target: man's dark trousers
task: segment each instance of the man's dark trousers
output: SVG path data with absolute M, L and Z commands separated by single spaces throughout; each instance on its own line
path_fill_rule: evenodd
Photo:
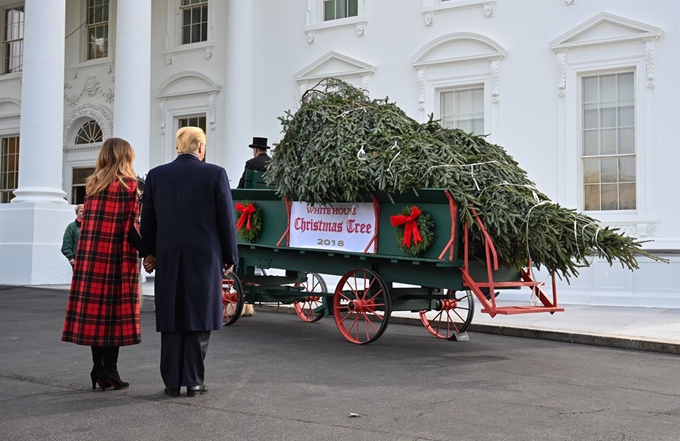
M 182 386 L 192 387 L 204 384 L 205 368 L 204 361 L 208 348 L 210 331 L 172 331 L 170 332 L 161 332 L 161 374 L 165 384 L 170 389 L 178 389 Z

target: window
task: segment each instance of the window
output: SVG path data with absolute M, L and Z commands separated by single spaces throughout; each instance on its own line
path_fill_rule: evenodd
M 5 10 L 4 57 L 4 64 L 3 73 L 13 73 L 22 71 L 23 61 L 23 47 L 24 25 L 24 6 L 19 7 L 9 8 Z
M 76 136 L 75 144 L 89 144 L 101 142 L 103 141 L 103 135 L 102 131 L 100 127 L 96 122 L 91 120 L 83 124 L 79 130 Z
M 84 199 L 86 194 L 86 179 L 95 172 L 95 168 L 74 168 L 72 172 L 72 180 L 71 203 L 74 204 L 80 204 L 84 203 Z
M 611 74 L 582 77 L 582 151 L 584 198 L 584 210 L 589 211 L 624 210 L 636 210 L 636 162 L 634 76 L 634 72 L 624 72 Z
M 87 60 L 90 60 L 108 57 L 109 20 L 109 0 L 88 0 L 86 9 L 87 23 L 86 27 L 87 41 Z
M 460 129 L 468 133 L 473 133 L 477 135 L 484 135 L 484 91 L 483 87 L 474 87 L 476 88 L 463 89 L 441 92 L 441 123 L 443 127 Z
M 181 40 L 182 44 L 189 44 L 199 42 L 207 41 L 208 37 L 208 0 L 182 0 L 181 4 L 182 28 L 182 36 Z
M 19 136 L 12 136 L 0 138 L 0 203 L 6 203 L 11 201 L 14 196 L 13 191 L 18 187 L 19 153 Z
M 324 21 L 340 19 L 350 17 L 356 17 L 358 14 L 358 0 L 325 0 L 323 5 L 324 9 Z
M 178 119 L 178 129 L 184 127 L 190 126 L 195 127 L 200 127 L 203 131 L 207 133 L 206 130 L 206 116 L 195 116 L 193 117 L 183 117 Z

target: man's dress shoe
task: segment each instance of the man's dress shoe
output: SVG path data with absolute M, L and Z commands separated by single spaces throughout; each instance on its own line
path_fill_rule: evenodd
M 166 387 L 164 390 L 164 392 L 165 394 L 170 396 L 171 397 L 179 397 L 180 395 L 180 390 L 178 389 L 171 389 Z
M 203 384 L 195 386 L 187 387 L 187 397 L 194 397 L 200 394 L 207 393 L 208 391 L 208 387 L 204 384 Z

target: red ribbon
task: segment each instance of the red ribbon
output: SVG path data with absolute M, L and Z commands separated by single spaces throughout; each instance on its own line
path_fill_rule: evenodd
M 237 201 L 236 206 L 236 210 L 242 213 L 237 224 L 237 230 L 240 230 L 243 226 L 244 223 L 246 223 L 247 229 L 251 231 L 251 219 L 252 215 L 256 210 L 254 204 L 245 205 Z
M 410 215 L 398 215 L 390 216 L 392 226 L 397 226 L 405 224 L 404 231 L 403 245 L 410 248 L 411 237 L 413 237 L 414 246 L 423 241 L 417 226 L 416 220 L 421 213 L 421 211 L 415 206 L 413 206 Z

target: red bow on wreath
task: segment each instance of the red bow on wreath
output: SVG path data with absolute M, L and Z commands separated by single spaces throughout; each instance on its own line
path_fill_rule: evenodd
M 413 236 L 414 246 L 423 241 L 417 226 L 416 219 L 420 216 L 421 212 L 416 206 L 413 206 L 410 215 L 398 215 L 390 216 L 392 226 L 397 226 L 405 224 L 404 231 L 403 245 L 410 248 L 411 237 Z
M 238 221 L 237 226 L 237 230 L 240 230 L 243 226 L 245 222 L 248 230 L 251 230 L 251 218 L 256 209 L 253 204 L 245 205 L 237 201 L 236 206 L 236 210 L 242 213 Z

